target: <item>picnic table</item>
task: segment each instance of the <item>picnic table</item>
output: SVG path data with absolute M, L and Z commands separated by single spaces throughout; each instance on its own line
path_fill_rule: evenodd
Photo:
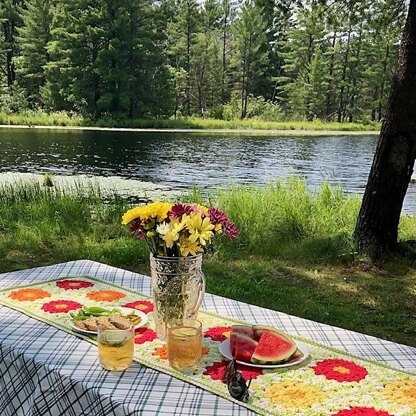
M 127 415 L 248 415 L 254 412 L 207 391 L 163 373 L 136 363 L 125 373 L 114 373 L 103 371 L 98 361 L 97 347 L 88 342 L 23 314 L 10 308 L 0 305 L 0 416 L 29 415 L 34 416 Z M 397 368 L 412 371 L 416 370 L 416 348 L 395 343 L 358 333 L 304 319 L 218 296 L 206 294 L 202 308 L 229 317 L 278 327 L 291 334 L 304 336 L 325 345 L 341 348 L 355 355 L 379 361 Z M 88 260 L 80 260 L 46 267 L 7 273 L 0 275 L 0 289 L 13 286 L 24 285 L 65 276 L 88 275 L 151 295 L 151 282 L 149 277 Z

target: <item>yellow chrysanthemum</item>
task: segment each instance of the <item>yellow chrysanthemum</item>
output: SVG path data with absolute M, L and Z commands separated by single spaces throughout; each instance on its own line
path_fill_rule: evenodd
M 185 224 L 182 220 L 182 222 L 175 220 L 168 223 L 163 223 L 157 226 L 157 231 L 165 242 L 168 248 L 172 248 L 175 242 L 179 239 L 179 235 L 180 231 L 184 228 Z
M 301 382 L 296 382 L 289 381 L 278 383 L 273 385 L 264 392 L 264 397 L 270 400 L 274 404 L 280 404 L 286 407 L 295 408 L 299 409 L 304 408 L 312 407 L 314 404 L 326 399 L 326 394 L 315 387 Z
M 173 205 L 169 203 L 159 202 L 155 202 L 146 205 L 133 208 L 128 211 L 123 215 L 122 220 L 122 224 L 125 225 L 129 223 L 134 220 L 139 219 L 142 221 L 146 221 L 150 218 L 156 219 L 156 221 L 161 222 L 167 218 L 167 214 Z
M 141 217 L 143 209 L 143 207 L 136 207 L 129 210 L 123 215 L 122 220 L 122 224 L 124 225 L 128 224 L 134 220 Z
M 204 251 L 202 247 L 196 242 L 192 242 L 188 239 L 190 238 L 182 237 L 179 244 L 180 252 L 182 256 L 195 255 Z
M 209 217 L 202 218 L 200 214 L 196 213 L 191 213 L 187 219 L 187 227 L 190 234 L 189 240 L 192 242 L 199 242 L 201 245 L 205 246 L 207 242 L 212 238 L 213 234 L 214 225 L 210 221 Z
M 208 214 L 209 210 L 208 208 L 199 204 L 196 204 L 197 209 L 198 209 L 206 214 Z
M 383 393 L 387 398 L 404 405 L 408 405 L 412 407 L 416 408 L 416 380 L 407 379 L 403 380 L 396 381 L 387 385 L 383 391 Z

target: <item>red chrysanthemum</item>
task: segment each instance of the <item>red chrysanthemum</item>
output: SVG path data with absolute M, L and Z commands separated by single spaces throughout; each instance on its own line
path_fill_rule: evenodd
M 148 301 L 142 301 L 138 301 L 132 302 L 122 305 L 124 307 L 135 309 L 147 314 L 153 311 L 154 310 L 154 306 L 152 302 Z
M 68 280 L 64 280 L 56 282 L 56 285 L 60 288 L 64 289 L 65 290 L 75 290 L 94 286 L 94 284 L 90 282 L 81 280 L 67 279 Z
M 67 312 L 81 308 L 83 305 L 77 302 L 72 301 L 68 300 L 61 300 L 57 301 L 51 301 L 47 303 L 44 304 L 41 308 L 43 311 L 51 313 L 67 313 Z
M 221 326 L 217 327 L 213 327 L 207 330 L 203 336 L 208 337 L 215 341 L 219 341 L 221 342 L 225 340 L 227 338 L 229 338 L 232 328 L 231 326 Z
M 316 375 L 323 375 L 329 380 L 335 380 L 339 382 L 358 382 L 364 379 L 368 375 L 367 370 L 363 367 L 358 365 L 353 362 L 341 359 L 328 359 L 319 362 L 313 368 Z
M 384 411 L 380 411 L 373 408 L 359 407 L 354 407 L 349 409 L 343 410 L 335 414 L 331 415 L 332 416 L 394 416 Z
M 157 338 L 157 334 L 151 329 L 146 327 L 142 327 L 135 330 L 135 335 L 134 340 L 135 344 L 141 344 L 155 340 Z
M 208 375 L 214 380 L 219 380 L 225 383 L 225 376 L 226 370 L 230 362 L 224 360 L 220 362 L 216 362 L 210 366 L 205 369 L 204 375 Z M 242 375 L 246 381 L 257 378 L 258 376 L 262 375 L 262 371 L 257 368 L 244 366 L 237 363 L 237 369 Z

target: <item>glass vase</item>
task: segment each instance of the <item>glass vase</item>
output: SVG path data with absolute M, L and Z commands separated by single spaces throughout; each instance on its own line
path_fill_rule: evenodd
M 153 297 L 155 308 L 153 313 L 155 324 L 155 329 L 159 338 L 164 340 L 166 336 L 168 326 L 175 326 L 182 325 L 184 319 L 195 319 L 202 302 L 205 291 L 205 277 L 202 271 L 202 255 L 183 257 L 169 257 L 153 256 L 151 253 L 150 257 Z

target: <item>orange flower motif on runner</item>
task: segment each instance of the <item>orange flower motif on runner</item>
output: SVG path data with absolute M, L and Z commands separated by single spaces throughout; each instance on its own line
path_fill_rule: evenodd
M 23 301 L 32 301 L 48 297 L 52 296 L 51 295 L 50 293 L 46 291 L 41 289 L 31 288 L 25 288 L 27 289 L 22 289 L 14 291 L 12 291 L 9 295 L 10 298 L 14 300 Z
M 213 327 L 209 329 L 205 332 L 204 336 L 210 338 L 214 341 L 219 341 L 221 342 L 230 337 L 231 330 L 232 330 L 231 326 L 219 326 L 217 327 Z
M 361 407 L 354 407 L 349 409 L 343 410 L 337 413 L 332 415 L 333 416 L 394 416 L 384 411 L 379 411 L 373 408 Z
M 135 334 L 134 339 L 135 344 L 142 344 L 144 343 L 153 341 L 153 340 L 157 339 L 157 334 L 151 329 L 146 327 L 142 327 L 135 330 Z
M 210 366 L 205 369 L 204 375 L 208 375 L 214 380 L 219 380 L 223 383 L 225 383 L 225 375 L 229 362 L 224 360 L 223 361 L 214 363 Z M 245 366 L 238 364 L 237 369 L 242 375 L 245 379 L 247 381 L 251 379 L 255 379 L 263 374 L 261 369 L 250 367 Z
M 154 306 L 152 302 L 148 301 L 134 301 L 136 302 L 131 302 L 121 306 L 125 307 L 135 309 L 147 314 L 153 311 L 154 310 Z
M 42 310 L 49 313 L 67 313 L 67 312 L 81 308 L 83 305 L 77 302 L 72 301 L 68 300 L 60 300 L 58 301 L 52 301 L 45 304 L 41 307 Z
M 416 380 L 406 379 L 408 380 L 402 380 L 396 381 L 387 385 L 382 393 L 388 398 L 404 405 L 408 405 L 416 409 Z
M 111 302 L 126 297 L 124 293 L 116 291 L 110 290 L 102 290 L 98 291 L 92 292 L 87 293 L 87 297 L 92 300 L 97 301 L 102 301 Z
M 326 379 L 331 380 L 335 380 L 339 382 L 359 382 L 365 378 L 368 374 L 366 369 L 358 365 L 353 362 L 341 359 L 328 359 L 319 362 L 313 368 L 316 375 L 323 375 Z
M 326 394 L 315 387 L 302 382 L 288 381 L 274 384 L 265 391 L 264 397 L 270 400 L 274 404 L 280 404 L 286 407 L 295 408 L 309 408 L 318 403 L 326 399 Z
M 151 354 L 154 356 L 156 356 L 164 360 L 167 360 L 168 358 L 167 352 L 167 348 L 166 344 L 161 347 L 156 348 L 154 352 Z M 208 348 L 204 346 L 202 348 L 202 357 L 203 357 L 209 353 L 209 348 Z
M 56 285 L 60 288 L 66 290 L 76 290 L 80 289 L 94 286 L 94 284 L 93 283 L 81 280 L 67 279 L 68 280 L 64 280 L 56 282 Z

